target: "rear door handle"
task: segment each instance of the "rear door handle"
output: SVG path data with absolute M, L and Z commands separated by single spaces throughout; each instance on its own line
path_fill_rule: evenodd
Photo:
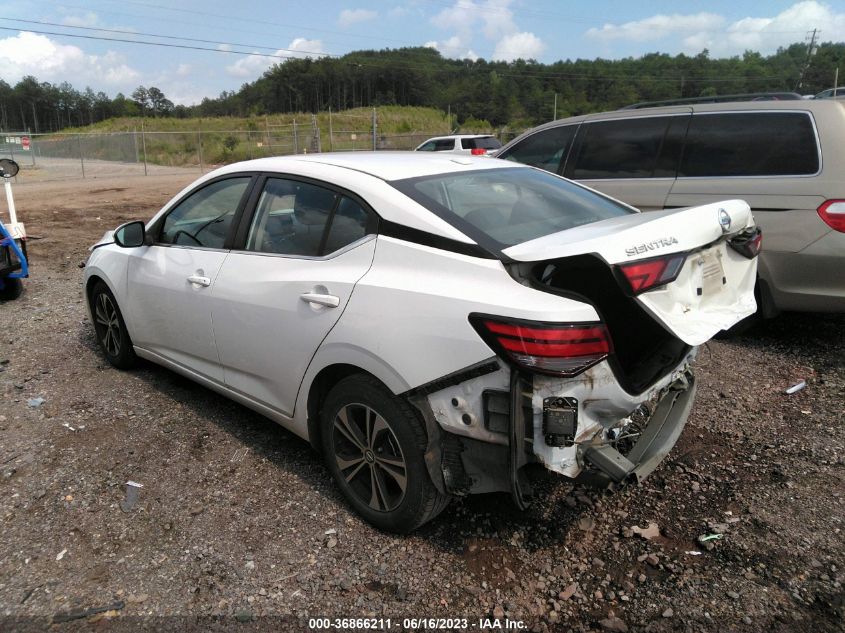
M 321 306 L 334 308 L 339 306 L 339 297 L 333 295 L 310 292 L 308 293 L 304 293 L 300 295 L 300 299 L 308 303 L 320 305 Z
M 198 275 L 192 275 L 187 277 L 187 279 L 191 284 L 195 284 L 200 286 L 207 287 L 211 285 L 211 279 L 207 277 Z

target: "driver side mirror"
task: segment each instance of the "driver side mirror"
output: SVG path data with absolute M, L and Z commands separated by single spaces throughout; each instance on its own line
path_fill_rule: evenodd
M 146 236 L 145 229 L 145 225 L 143 221 L 133 221 L 120 226 L 115 230 L 113 235 L 114 241 L 117 245 L 123 248 L 134 248 L 144 245 Z

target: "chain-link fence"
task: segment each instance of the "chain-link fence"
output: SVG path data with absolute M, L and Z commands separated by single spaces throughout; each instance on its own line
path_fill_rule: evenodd
M 42 180 L 170 173 L 191 170 L 201 174 L 222 165 L 245 160 L 272 156 L 337 151 L 412 150 L 430 137 L 450 134 L 446 129 L 400 133 L 383 133 L 379 128 L 378 116 L 375 110 L 371 116 L 331 113 L 307 116 L 284 124 L 271 124 L 266 118 L 262 125 L 252 121 L 248 130 L 203 129 L 188 131 L 148 131 L 144 127 L 118 132 L 32 134 L 21 132 L 0 133 L 0 157 L 11 157 L 21 165 L 20 180 Z M 492 131 L 504 144 L 519 132 Z

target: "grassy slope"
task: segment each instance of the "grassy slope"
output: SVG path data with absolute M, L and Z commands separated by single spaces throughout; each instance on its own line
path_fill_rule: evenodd
M 372 129 L 373 109 L 359 108 L 330 115 L 326 112 L 315 115 L 304 113 L 245 117 L 177 118 L 128 117 L 111 119 L 86 127 L 65 129 L 62 133 L 108 134 L 140 132 L 143 127 L 146 133 L 144 140 L 148 161 L 156 164 L 175 165 L 220 164 L 264 156 L 317 150 L 372 150 Z M 450 133 L 447 114 L 432 108 L 397 106 L 377 107 L 377 144 L 380 149 L 411 149 L 430 136 Z M 85 151 L 90 157 L 111 160 L 126 160 L 116 156 L 115 147 L 128 141 L 117 136 L 94 143 L 92 135 L 88 144 L 92 149 Z M 461 132 L 489 132 L 493 129 L 484 121 L 474 121 Z M 314 135 L 315 126 L 319 133 L 319 144 Z M 122 156 L 128 152 L 123 147 Z M 330 118 L 332 133 L 330 139 Z
M 313 114 L 307 113 L 294 113 L 244 117 L 169 118 L 151 117 L 124 117 L 105 120 L 90 126 L 63 129 L 65 133 L 88 132 L 113 132 L 140 131 L 143 122 L 145 130 L 149 132 L 217 131 L 265 131 L 266 127 L 291 126 L 295 120 L 299 127 L 311 127 Z M 446 114 L 433 108 L 396 106 L 376 107 L 379 131 L 388 134 L 397 134 L 417 132 L 426 133 L 431 131 L 444 132 L 448 129 Z M 334 128 L 338 123 L 345 129 L 369 130 L 372 120 L 372 108 L 358 108 L 331 114 Z M 316 114 L 318 125 L 328 130 L 329 112 Z

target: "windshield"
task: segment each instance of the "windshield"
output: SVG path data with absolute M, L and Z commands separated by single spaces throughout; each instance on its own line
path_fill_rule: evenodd
M 480 243 L 492 241 L 501 249 L 578 226 L 636 212 L 630 208 L 571 182 L 543 171 L 525 168 L 511 168 L 444 174 L 394 181 L 390 183 L 399 190 Z M 478 240 L 479 233 L 488 239 Z

